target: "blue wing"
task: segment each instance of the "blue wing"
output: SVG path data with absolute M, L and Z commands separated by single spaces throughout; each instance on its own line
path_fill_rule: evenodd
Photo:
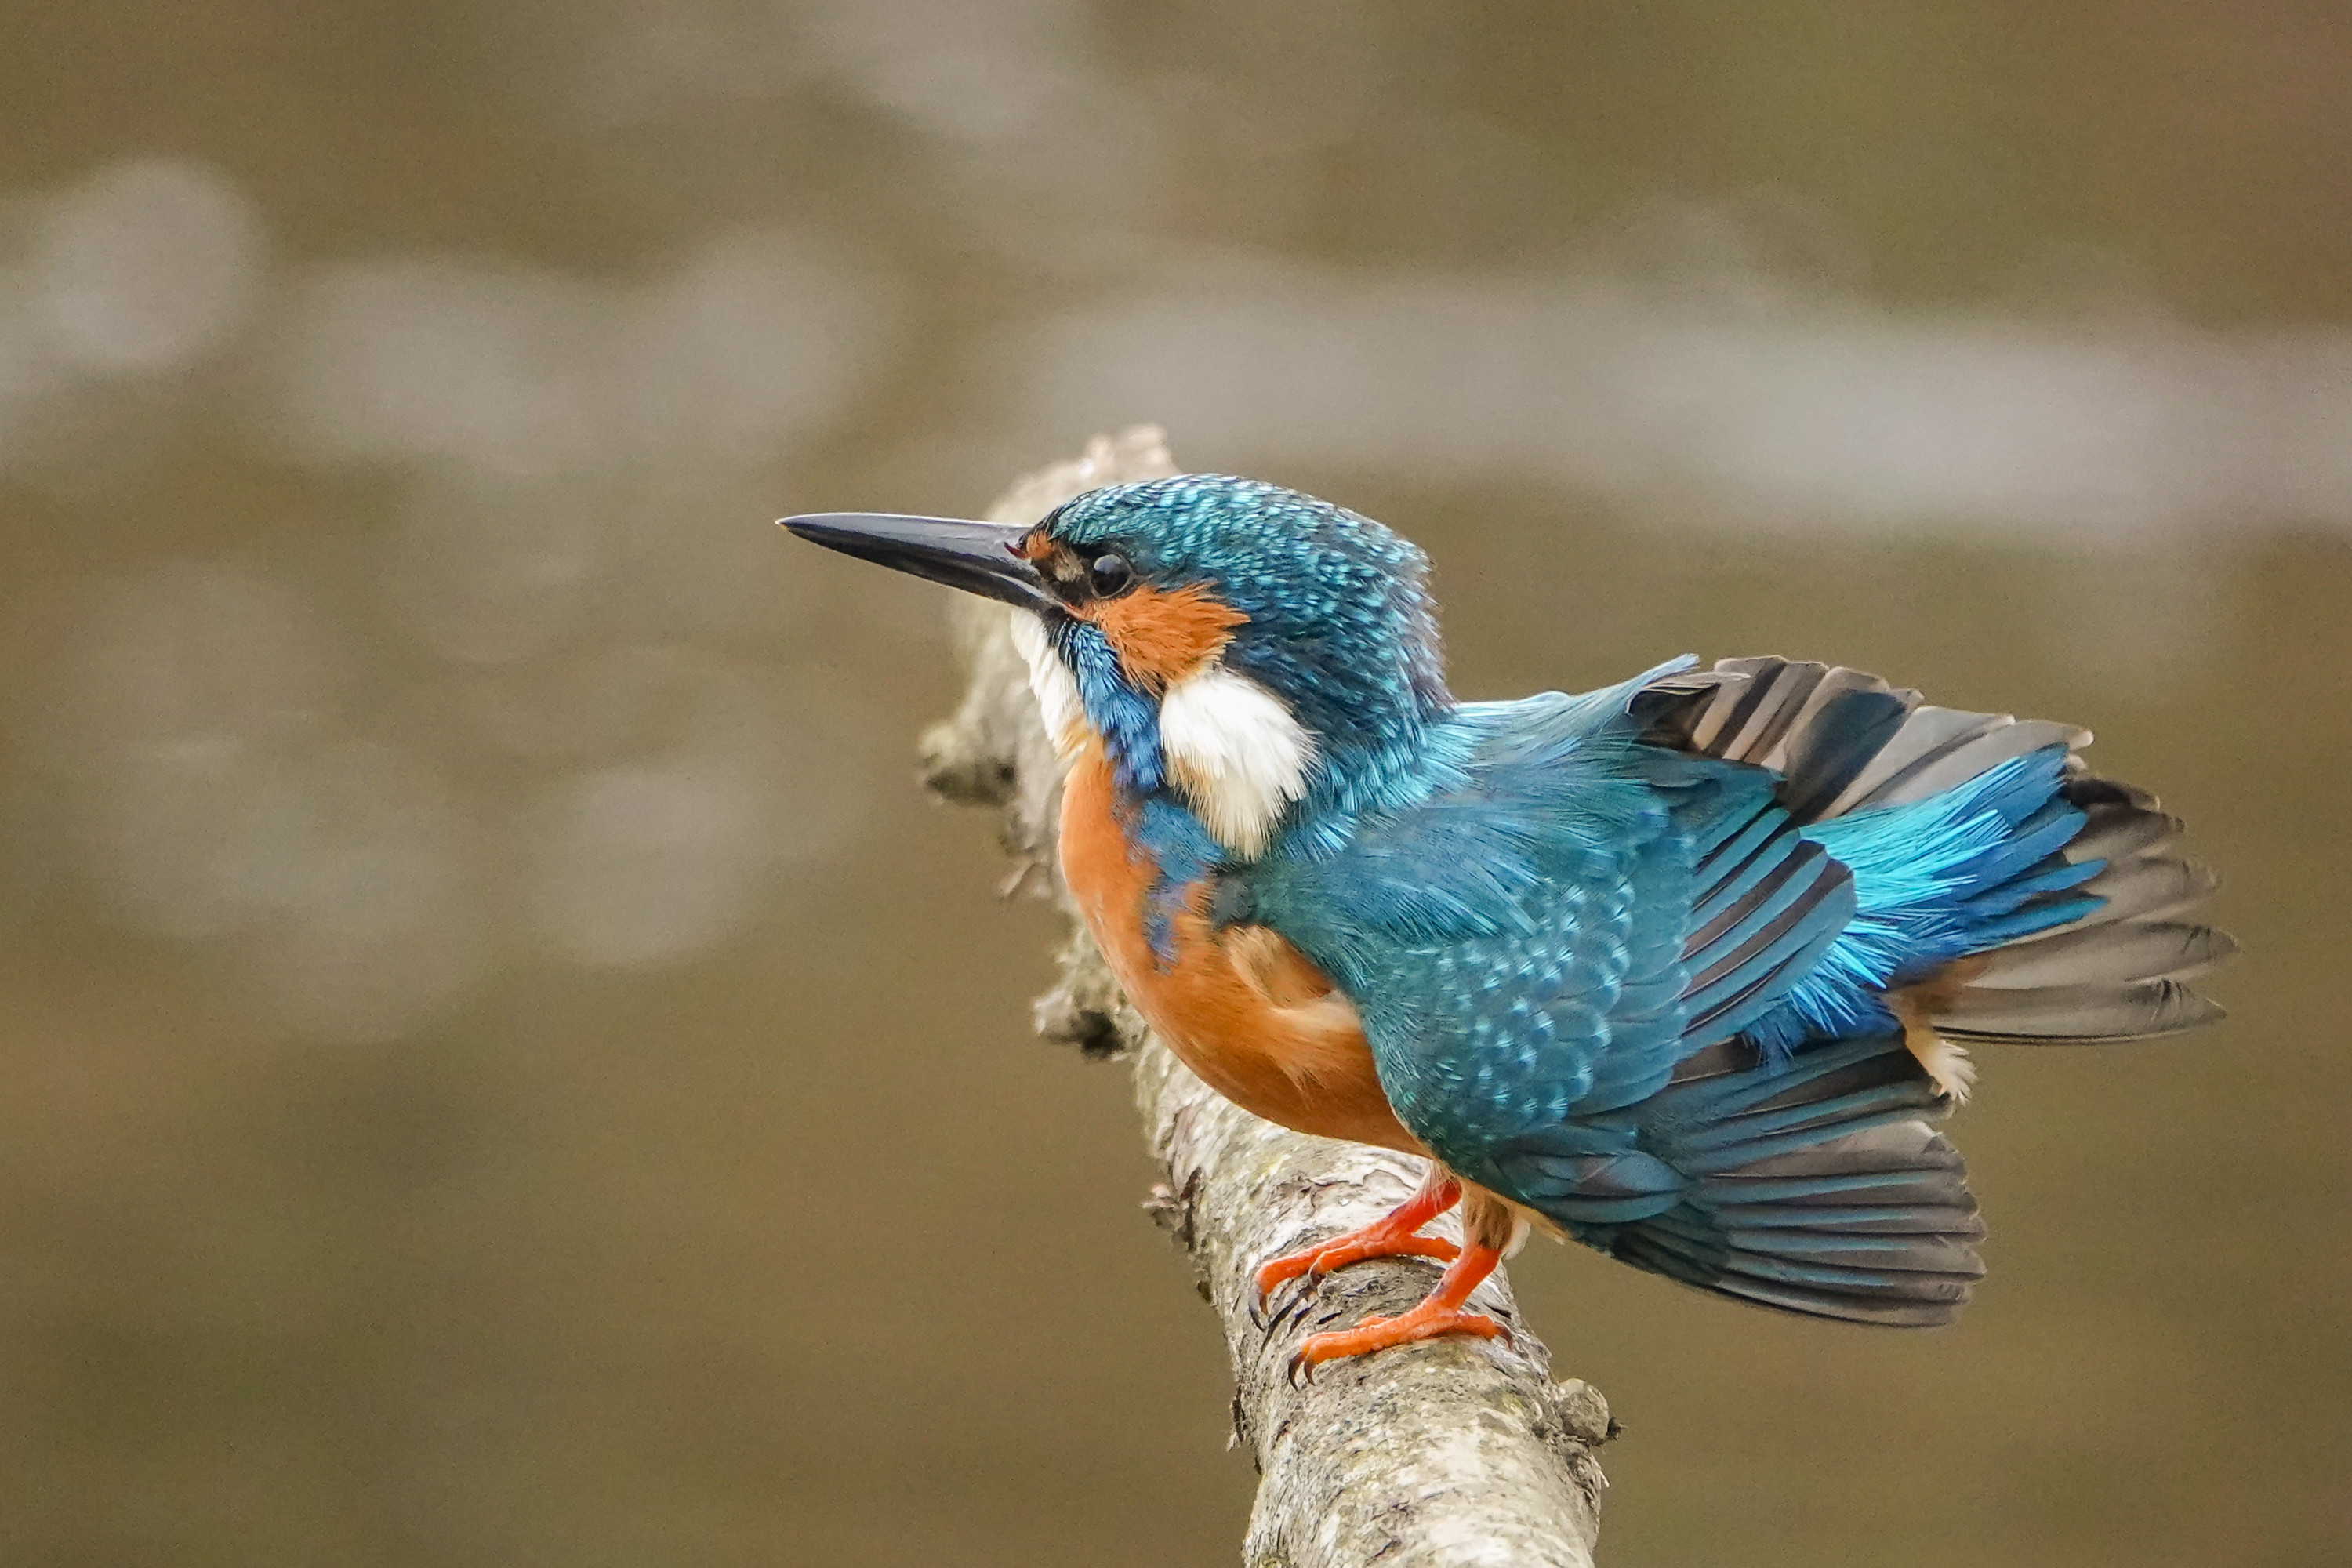
M 1251 872 L 1254 918 L 1274 926 L 1334 976 L 1360 1009 L 1386 1092 L 1405 1125 L 1463 1174 L 1509 1194 L 1522 1184 L 1508 1168 L 1510 1152 L 1533 1133 L 1561 1155 L 1630 1149 L 1631 1134 L 1585 1121 L 1653 1097 L 1665 1087 L 1679 1060 L 1772 1014 L 1854 914 L 1852 878 L 1775 800 L 1776 776 L 1759 768 L 1637 743 L 1659 705 L 1688 696 L 1675 665 L 1601 692 L 1462 708 L 1446 778 L 1417 805 L 1365 820 L 1340 851 L 1319 859 L 1276 858 Z

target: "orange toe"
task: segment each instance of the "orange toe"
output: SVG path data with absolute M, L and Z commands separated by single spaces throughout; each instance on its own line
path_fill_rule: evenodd
M 1410 1234 L 1359 1235 L 1274 1259 L 1262 1266 L 1256 1275 L 1256 1288 L 1261 1298 L 1271 1293 L 1280 1284 L 1305 1275 L 1321 1276 L 1360 1262 L 1388 1257 L 1423 1257 L 1450 1263 L 1460 1256 L 1460 1247 L 1445 1238 Z
M 1372 1318 L 1351 1330 L 1313 1335 L 1304 1342 L 1293 1360 L 1294 1373 L 1330 1361 L 1367 1354 L 1381 1350 L 1444 1335 L 1463 1334 L 1482 1338 L 1509 1337 L 1508 1331 L 1493 1318 L 1427 1301 L 1395 1318 Z
M 1382 1257 L 1403 1256 L 1433 1258 L 1451 1263 L 1459 1256 L 1460 1248 L 1450 1241 L 1414 1233 L 1459 1200 L 1461 1187 L 1453 1178 L 1436 1179 L 1433 1178 L 1396 1210 L 1369 1226 L 1328 1239 L 1305 1250 L 1269 1260 L 1256 1271 L 1255 1287 L 1261 1300 L 1286 1281 L 1307 1275 L 1319 1276 L 1357 1262 Z
M 1328 1247 L 1318 1247 L 1271 1259 L 1260 1267 L 1255 1277 L 1255 1290 L 1260 1299 L 1266 1297 L 1279 1285 L 1309 1273 Z

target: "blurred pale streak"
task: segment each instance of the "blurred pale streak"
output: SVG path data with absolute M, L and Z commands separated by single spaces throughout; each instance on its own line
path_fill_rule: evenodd
M 1179 179 L 1169 163 L 1174 107 L 1199 93 L 1155 81 L 1141 89 L 1116 75 L 1092 8 L 1077 0 L 826 0 L 790 5 L 714 0 L 624 0 L 606 8 L 610 25 L 584 47 L 574 11 L 543 32 L 537 64 L 552 49 L 579 57 L 562 92 L 563 118 L 601 130 L 646 121 L 708 126 L 741 113 L 744 101 L 823 97 L 850 100 L 914 133 L 946 169 L 925 191 L 934 219 L 947 218 L 989 249 L 1051 271 L 1088 265 L 1087 253 L 1106 247 L 1132 252 Z M 1345 53 L 1349 29 L 1336 26 L 1316 42 L 1322 70 L 1238 106 L 1218 129 L 1246 114 L 1254 139 L 1261 119 L 1278 134 L 1314 123 L 1317 141 L 1332 135 L 1325 104 L 1301 102 Z
M 987 0 L 945 6 L 928 0 L 835 0 L 808 8 L 799 21 L 818 60 L 877 104 L 953 140 L 986 143 L 1018 136 L 1034 128 L 1047 109 L 1067 90 L 1088 44 L 1089 8 L 1072 0 Z
M 43 329 L 55 353 L 77 366 L 97 373 L 157 374 L 175 371 L 223 345 L 243 324 L 261 289 L 267 268 L 261 220 L 247 197 L 219 170 L 197 162 L 154 159 L 110 164 L 70 190 L 47 200 L 35 222 L 27 269 Z
M 1192 449 L 1241 471 L 1303 465 L 1405 470 L 1415 477 L 1510 475 L 1614 495 L 1697 526 L 1906 532 L 1939 527 L 2124 540 L 2174 530 L 2227 530 L 2251 521 L 2352 521 L 2352 333 L 2326 328 L 2234 333 L 2144 324 L 2066 324 L 1992 317 L 1900 318 L 1853 299 L 1781 294 L 1732 303 L 1605 279 L 1562 282 L 1478 276 L 1358 276 L 1228 268 L 1202 281 L 1094 300 L 1007 335 L 985 359 L 992 384 L 1012 389 L 1014 427 L 1040 444 L 1110 418 L 1150 416 L 1189 433 Z
M 309 457 L 351 459 L 466 459 L 488 466 L 541 472 L 591 460 L 602 450 L 606 431 L 596 416 L 595 382 L 602 297 L 587 283 L 506 265 L 430 258 L 368 261 L 328 268 L 301 284 L 285 329 L 281 381 L 268 415 L 271 429 Z
M 896 303 L 887 281 L 806 237 L 778 229 L 723 234 L 635 288 L 450 257 L 352 263 L 324 269 L 303 285 L 280 344 L 280 378 L 266 418 L 301 455 L 314 458 L 441 460 L 526 474 L 599 472 L 630 462 L 771 460 L 778 445 L 808 433 L 854 394 L 885 351 Z
M 814 428 L 873 380 L 887 350 L 898 303 L 888 278 L 854 261 L 812 236 L 772 228 L 719 235 L 620 302 L 625 324 L 613 348 L 610 372 L 621 403 L 619 435 L 631 449 L 694 460 L 765 461 L 778 443 Z
M 1069 0 L 831 0 L 791 5 L 718 0 L 620 0 L 608 5 L 572 96 L 571 111 L 591 122 L 707 114 L 716 106 L 803 92 L 813 83 L 834 84 L 930 130 L 956 139 L 985 142 L 1021 132 L 1056 95 L 1087 26 L 1087 7 Z M 565 8 L 561 41 L 577 46 L 577 12 Z

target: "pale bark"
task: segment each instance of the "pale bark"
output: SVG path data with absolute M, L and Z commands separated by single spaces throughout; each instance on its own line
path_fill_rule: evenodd
M 1252 1321 L 1250 1277 L 1260 1261 L 1372 1221 L 1409 1195 L 1421 1176 L 1420 1162 L 1383 1151 L 1297 1134 L 1249 1115 L 1212 1092 L 1153 1038 L 1125 1002 L 1073 912 L 1061 981 L 1036 1006 L 1039 1031 L 1096 1053 L 1129 1054 L 1148 1139 L 1166 1174 L 1146 1206 L 1191 1256 L 1202 1294 L 1219 1316 L 1234 1375 L 1234 1436 L 1254 1450 L 1262 1479 L 1243 1554 L 1248 1568 L 1494 1564 L 1529 1568 L 1591 1563 L 1602 1477 L 1593 1454 L 1613 1427 L 1604 1401 L 1586 1383 L 1551 1381 L 1548 1352 L 1523 1322 L 1499 1270 L 1471 1301 L 1511 1328 L 1511 1342 L 1453 1338 L 1328 1364 L 1303 1388 L 1285 1376 L 1292 1354 L 1305 1335 L 1406 1310 L 1430 1289 L 1436 1268 L 1415 1260 L 1352 1266 L 1309 1289 L 1278 1292 L 1269 1327 Z M 956 614 L 970 683 L 959 712 L 924 738 L 928 782 L 947 797 L 1003 807 L 1006 847 L 1020 863 L 1012 883 L 1062 896 L 1052 847 L 1060 774 L 1000 606 L 964 598 Z M 1086 458 L 1048 468 L 1016 484 L 990 514 L 1000 521 L 1030 521 L 1087 488 L 1175 471 L 1158 431 L 1142 428 L 1093 443 Z M 1451 1215 L 1434 1229 L 1460 1239 Z

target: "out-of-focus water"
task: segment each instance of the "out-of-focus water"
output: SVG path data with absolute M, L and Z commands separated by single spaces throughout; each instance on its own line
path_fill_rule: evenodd
M 1825 656 L 1974 705 L 2091 725 L 2100 762 L 2189 816 L 2249 955 L 2219 984 L 2232 1022 L 2184 1043 L 1987 1057 L 1981 1099 L 1955 1123 L 1993 1226 L 1990 1280 L 1955 1331 L 1878 1336 L 1739 1311 L 1559 1248 L 1517 1265 L 1537 1325 L 1624 1419 L 1603 1535 L 1612 1563 L 2314 1564 L 2352 1557 L 2344 1412 L 2352 1382 L 2339 969 L 2352 729 L 2351 17 L 2289 4 L 1643 8 L 971 0 L 146 6 L 24 0 L 0 21 L 0 1557 L 30 1564 L 1202 1563 L 1234 1552 L 1254 1478 L 1223 1441 L 1222 1354 L 1181 1262 L 1136 1211 L 1146 1178 L 1122 1078 L 1027 1038 L 1054 921 L 992 897 L 1001 870 L 985 822 L 920 801 L 910 740 L 954 698 L 935 591 L 787 546 L 767 520 L 822 507 L 962 510 L 1100 428 L 1163 420 L 1181 462 L 1309 487 L 1405 528 L 1436 556 L 1457 689 L 1476 697 L 1601 683 L 1686 649 Z

